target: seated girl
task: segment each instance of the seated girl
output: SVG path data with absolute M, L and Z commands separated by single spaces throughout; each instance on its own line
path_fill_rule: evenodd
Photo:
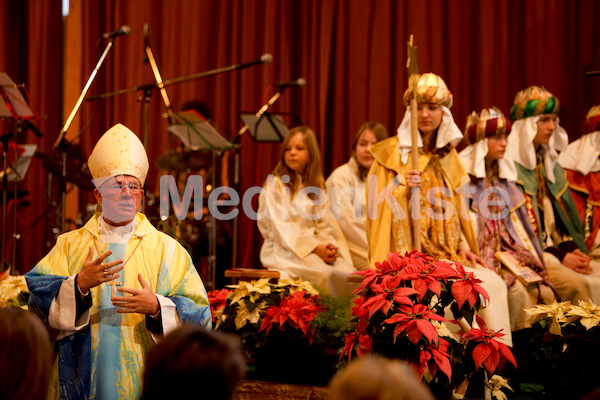
M 331 203 L 331 207 L 334 218 L 338 221 L 347 242 L 354 266 L 358 271 L 368 267 L 368 244 L 366 234 L 366 177 L 373 160 L 369 150 L 370 146 L 388 137 L 387 129 L 380 123 L 371 121 L 363 124 L 354 138 L 352 149 L 352 155 L 349 161 L 332 172 L 325 182 Z
M 279 162 L 267 180 L 259 196 L 258 227 L 264 240 L 260 253 L 260 260 L 265 267 L 280 271 L 282 278 L 303 279 L 319 286 L 334 295 L 341 296 L 350 295 L 354 285 L 348 283 L 347 276 L 356 271 L 351 262 L 351 258 L 344 238 L 331 214 L 325 190 L 319 148 L 314 132 L 308 127 L 302 126 L 291 129 L 284 138 Z
M 530 326 L 528 322 L 530 316 L 523 309 L 533 307 L 538 303 L 550 304 L 555 298 L 554 292 L 542 262 L 543 254 L 533 228 L 529 222 L 523 194 L 514 183 L 517 177 L 516 167 L 507 151 L 507 136 L 510 132 L 511 124 L 498 108 L 483 109 L 479 116 L 475 111 L 468 117 L 465 132 L 469 145 L 460 154 L 461 160 L 471 179 L 468 190 L 471 201 L 471 210 L 476 213 L 476 232 L 480 253 L 487 266 L 501 276 L 508 288 L 508 298 L 512 331 L 516 331 Z M 542 277 L 543 281 L 539 283 L 526 285 L 502 265 L 495 253 L 504 251 L 510 254 L 519 262 L 529 267 Z

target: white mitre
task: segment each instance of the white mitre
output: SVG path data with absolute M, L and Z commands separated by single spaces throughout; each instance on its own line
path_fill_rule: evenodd
M 149 166 L 147 154 L 143 145 L 139 138 L 129 129 L 125 126 L 119 123 L 110 128 L 98 141 L 91 154 L 88 160 L 88 166 L 95 184 L 96 188 L 108 178 L 121 175 L 130 175 L 136 177 L 143 186 L 148 172 Z

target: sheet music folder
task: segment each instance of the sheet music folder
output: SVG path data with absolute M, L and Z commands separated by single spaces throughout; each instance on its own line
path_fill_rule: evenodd
M 259 117 L 256 116 L 256 113 L 240 113 L 240 119 L 247 125 L 251 135 L 256 142 L 281 142 L 287 133 L 288 132 L 288 128 L 281 115 L 275 114 L 269 114 L 266 112 Z
M 194 151 L 201 150 L 226 150 L 235 146 L 220 133 L 218 129 L 208 120 L 194 110 L 187 110 L 175 114 L 175 118 L 181 123 L 168 126 L 168 130 L 179 138 L 183 143 L 185 147 Z

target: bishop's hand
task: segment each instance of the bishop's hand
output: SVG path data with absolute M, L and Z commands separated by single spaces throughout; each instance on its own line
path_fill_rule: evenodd
M 128 288 L 124 287 L 116 289 L 126 295 L 118 296 L 112 296 L 111 301 L 114 306 L 118 307 L 117 312 L 122 313 L 137 313 L 149 315 L 155 315 L 159 312 L 160 308 L 158 300 L 150 285 L 143 279 L 141 274 L 138 274 L 138 279 L 143 289 Z
M 112 254 L 112 251 L 107 251 L 103 253 L 95 259 L 93 259 L 94 251 L 92 246 L 90 245 L 88 255 L 80 271 L 77 275 L 77 284 L 81 293 L 86 294 L 92 288 L 104 283 L 117 279 L 119 276 L 118 272 L 123 269 L 123 260 L 119 259 L 108 263 L 104 263 L 105 259 Z

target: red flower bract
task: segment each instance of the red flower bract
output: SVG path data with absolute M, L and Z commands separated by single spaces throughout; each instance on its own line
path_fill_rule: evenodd
M 483 365 L 486 370 L 492 375 L 496 369 L 502 369 L 507 360 L 516 367 L 517 365 L 514 356 L 508 347 L 494 338 L 500 338 L 504 336 L 500 331 L 496 332 L 486 327 L 485 323 L 481 317 L 477 316 L 477 322 L 481 329 L 474 328 L 466 333 L 461 333 L 462 341 L 467 341 L 471 340 L 480 343 L 474 348 L 472 358 L 477 369 Z
M 222 289 L 220 290 L 213 290 L 208 292 L 207 294 L 211 310 L 211 313 L 214 320 L 215 312 L 221 308 L 226 306 L 227 297 L 231 290 L 227 289 Z
M 385 320 L 384 323 L 389 324 L 397 324 L 394 330 L 393 336 L 395 341 L 399 334 L 405 331 L 409 340 L 415 345 L 424 335 L 429 343 L 438 343 L 438 335 L 435 327 L 431 324 L 430 320 L 445 321 L 445 319 L 430 310 L 425 305 L 419 304 L 412 306 L 400 306 L 400 312 Z
M 466 272 L 460 263 L 456 263 L 455 265 L 461 279 L 454 282 L 451 289 L 452 294 L 457 302 L 458 308 L 461 309 L 466 300 L 472 309 L 475 304 L 480 293 L 488 302 L 490 300 L 488 294 L 483 287 L 479 285 L 482 281 L 475 277 L 473 272 Z
M 267 335 L 273 325 L 277 326 L 280 330 L 284 331 L 286 322 L 292 328 L 301 330 L 308 338 L 311 344 L 314 338 L 313 332 L 309 332 L 309 326 L 311 322 L 315 317 L 317 313 L 324 310 L 323 307 L 317 305 L 314 301 L 314 296 L 309 296 L 308 300 L 304 298 L 306 294 L 304 291 L 298 291 L 288 296 L 282 298 L 279 307 L 275 306 L 270 306 L 266 311 L 261 323 L 259 332 L 265 330 Z

